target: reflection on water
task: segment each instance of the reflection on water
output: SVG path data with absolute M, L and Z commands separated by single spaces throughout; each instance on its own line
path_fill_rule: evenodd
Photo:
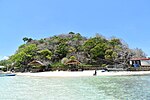
M 17 76 L 15 77 L 0 77 L 0 84 L 1 82 L 0 91 L 0 100 L 148 100 L 150 97 L 150 76 L 109 76 L 85 77 L 65 78 L 52 78 L 32 77 L 25 77 Z

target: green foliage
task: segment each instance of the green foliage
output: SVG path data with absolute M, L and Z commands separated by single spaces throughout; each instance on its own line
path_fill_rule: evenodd
M 44 39 L 40 39 L 39 41 L 41 44 L 44 43 Z
M 73 32 L 69 32 L 69 34 L 76 34 Z
M 106 64 L 103 64 L 100 66 L 105 67 L 106 67 Z
M 51 65 L 52 70 L 56 70 L 60 69 L 65 70 L 69 67 L 65 65 L 60 62 L 56 62 L 52 64 Z
M 114 47 L 114 46 L 121 45 L 122 45 L 121 40 L 116 38 L 112 38 L 114 39 L 111 39 L 109 43 L 110 43 L 110 45 Z
M 76 52 L 76 49 L 73 47 L 69 47 L 69 50 L 67 51 L 71 52 L 69 53 Z
M 52 52 L 49 50 L 48 49 L 44 49 L 44 50 L 39 51 L 40 56 L 44 59 L 50 60 L 52 55 Z
M 30 45 L 26 45 L 19 47 L 18 52 L 17 50 L 16 54 L 12 55 L 9 60 L 13 63 L 14 63 L 14 66 L 17 67 L 21 68 L 22 67 L 26 66 L 30 61 L 32 59 L 35 57 L 37 49 L 37 46 L 34 44 L 28 44 Z
M 27 54 L 34 55 L 38 48 L 37 48 L 36 44 L 29 44 L 21 46 L 20 46 L 17 52 L 18 53 L 23 52 Z
M 113 50 L 111 49 L 109 49 L 105 51 L 105 59 L 112 59 Z
M 83 46 L 85 51 L 90 51 L 90 49 L 92 49 L 95 45 L 94 41 L 91 39 L 90 39 L 86 41 Z
M 25 37 L 23 39 L 24 42 L 28 41 L 28 39 L 29 38 Z
M 49 60 L 52 58 L 50 57 L 52 56 L 48 55 L 47 54 L 46 59 L 50 59 Z
M 94 58 L 96 59 L 98 57 L 103 58 L 105 55 L 105 51 L 106 47 L 105 43 L 101 43 L 97 44 L 94 48 L 93 47 L 90 51 L 93 57 Z
M 66 44 L 64 43 L 63 45 L 61 42 L 61 45 L 60 43 L 55 51 L 55 53 L 59 55 L 60 58 L 61 56 L 61 58 L 67 55 L 68 51 L 68 48 Z
M 0 62 L 0 66 L 6 66 L 8 64 L 8 60 L 1 60 Z
M 50 65 L 53 67 L 61 67 L 65 65 L 60 62 L 57 62 Z
M 68 59 L 72 60 L 76 60 L 76 57 L 74 56 L 72 56 Z
M 34 39 L 30 38 L 24 37 L 23 40 L 25 42 L 30 42 Z

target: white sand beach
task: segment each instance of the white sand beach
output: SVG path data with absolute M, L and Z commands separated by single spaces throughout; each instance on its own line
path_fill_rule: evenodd
M 89 76 L 93 76 L 93 75 L 95 71 L 96 70 L 90 70 L 88 71 L 76 71 L 72 72 L 68 71 L 55 71 L 51 72 L 53 71 L 46 72 L 32 73 L 15 73 L 19 76 L 30 76 L 45 77 L 74 77 Z M 102 72 L 101 70 L 97 70 L 97 76 L 116 76 L 131 75 L 145 75 L 150 74 L 150 71 L 125 71 L 111 72 Z

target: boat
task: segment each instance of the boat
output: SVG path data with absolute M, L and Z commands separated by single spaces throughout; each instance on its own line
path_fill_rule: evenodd
M 6 73 L 5 76 L 16 76 L 16 74 L 12 73 Z
M 105 70 L 108 71 L 127 71 L 128 66 L 124 64 L 116 64 L 114 65 L 107 65 Z
M 0 77 L 9 76 L 16 76 L 16 74 L 12 73 L 0 73 Z
M 6 66 L 0 66 L 0 73 L 0 77 L 9 76 L 15 76 L 17 75 L 11 72 L 12 71 L 7 71 L 5 72 L 2 70 L 1 69 L 5 67 Z

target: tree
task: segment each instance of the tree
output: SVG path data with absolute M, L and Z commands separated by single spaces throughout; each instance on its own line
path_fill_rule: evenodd
M 69 32 L 69 34 L 76 34 L 73 32 Z
M 46 49 L 40 51 L 39 52 L 41 59 L 48 60 L 50 60 L 52 55 L 52 52 L 50 50 Z
M 68 47 L 66 43 L 62 42 L 61 42 L 54 51 L 55 56 L 56 54 L 61 60 L 64 56 L 65 58 L 68 52 Z
M 25 42 L 30 42 L 34 39 L 30 38 L 24 37 L 23 40 Z
M 16 54 L 12 55 L 9 60 L 13 63 L 14 63 L 14 66 L 22 69 L 23 72 L 25 69 L 26 69 L 29 62 L 33 60 L 31 59 L 34 59 L 37 54 L 36 55 L 37 47 L 35 44 L 27 44 L 29 45 L 22 46 L 17 50 Z
M 99 60 L 97 59 L 104 59 L 105 57 L 104 58 L 105 54 L 105 51 L 107 47 L 108 42 L 104 37 L 96 36 L 98 37 L 91 38 L 86 41 L 83 45 L 83 47 L 86 57 L 89 58 L 89 63 L 91 63 L 96 60 L 96 63 L 99 63 Z
M 98 44 L 93 48 L 90 50 L 90 52 L 92 56 L 92 58 L 96 59 L 99 58 L 104 59 L 106 47 L 106 44 L 104 43 L 100 43 Z
M 122 50 L 122 44 L 120 39 L 116 38 L 112 38 L 112 39 L 108 41 L 107 46 L 107 50 L 105 52 L 105 59 L 106 59 L 114 63 L 120 61 L 118 60 L 119 58 L 120 53 Z
M 27 36 L 26 38 L 25 36 L 23 39 L 24 42 L 27 42 L 28 40 Z
M 136 48 L 131 50 L 132 56 L 132 57 L 137 58 L 145 58 L 146 56 L 146 55 L 142 49 Z
M 68 59 L 72 60 L 76 60 L 76 57 L 74 56 L 72 56 Z

